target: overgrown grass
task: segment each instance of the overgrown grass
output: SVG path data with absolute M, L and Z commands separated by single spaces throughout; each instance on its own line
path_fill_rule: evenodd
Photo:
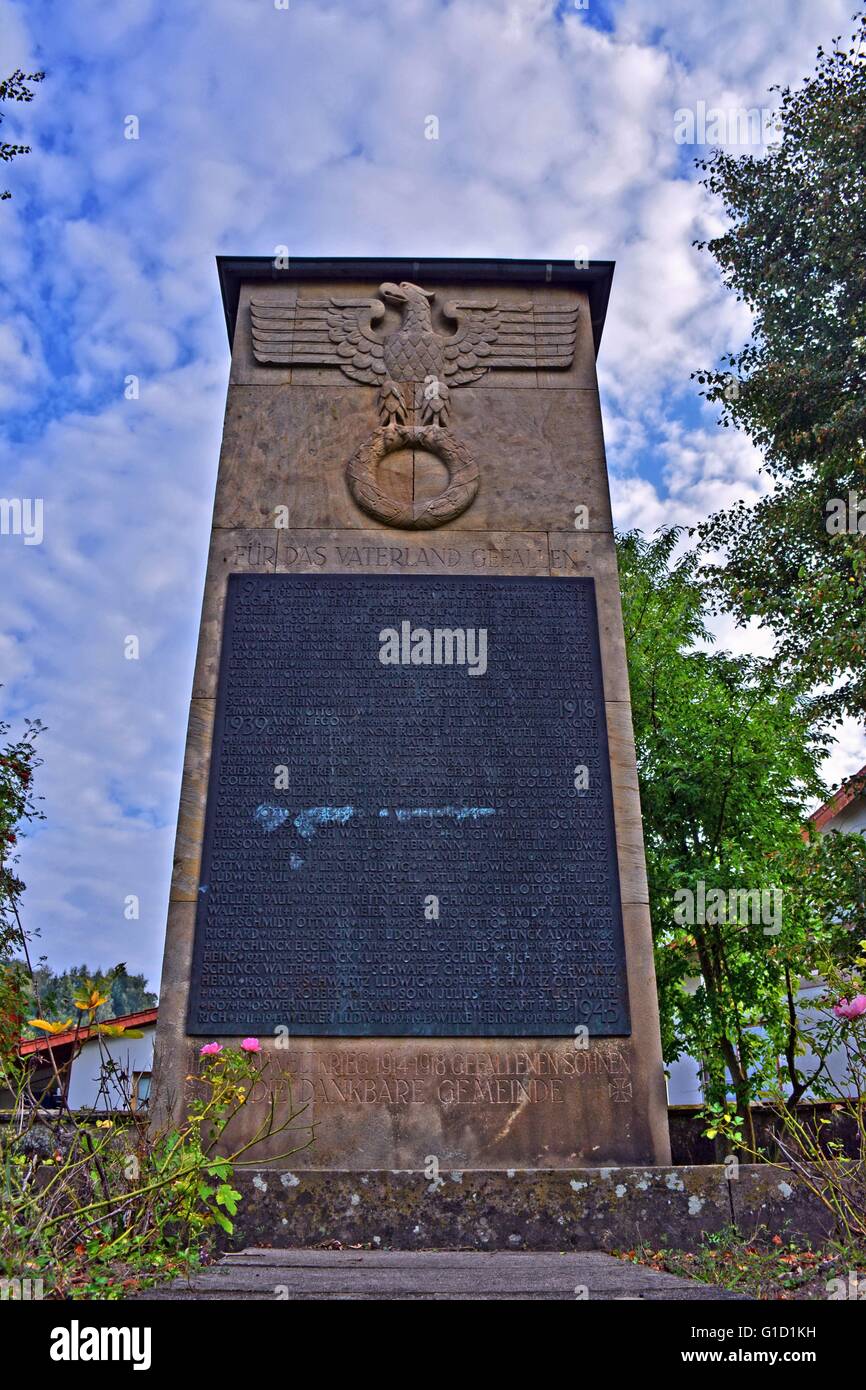
M 764 1228 L 747 1237 L 734 1226 L 728 1226 L 716 1233 L 708 1234 L 694 1250 L 658 1248 L 644 1242 L 632 1249 L 612 1252 L 625 1260 L 764 1300 L 823 1299 L 850 1297 L 852 1288 L 866 1294 L 866 1247 L 854 1247 L 831 1242 L 814 1250 L 792 1240 L 786 1242 L 779 1234 L 771 1237 Z

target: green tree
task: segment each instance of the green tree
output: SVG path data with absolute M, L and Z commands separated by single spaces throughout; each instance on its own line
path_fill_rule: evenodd
M 754 313 L 752 337 L 742 350 L 724 357 L 721 368 L 697 373 L 705 397 L 721 406 L 721 424 L 743 429 L 761 450 L 770 489 L 754 506 L 740 503 L 697 528 L 708 553 L 723 551 L 725 562 L 713 566 L 716 602 L 742 622 L 754 618 L 774 629 L 779 664 L 822 692 L 820 702 L 833 716 L 866 711 L 866 195 L 866 19 L 858 14 L 852 43 L 818 51 L 816 70 L 798 89 L 780 88 L 777 112 L 781 138 L 761 156 L 733 156 L 719 149 L 699 163 L 706 188 L 721 200 L 730 225 L 723 235 L 700 245 L 715 258 L 725 282 Z
M 18 870 L 20 841 L 28 824 L 44 818 L 34 791 L 34 775 L 41 762 L 37 752 L 37 740 L 44 727 L 39 721 L 25 720 L 22 737 L 10 738 L 11 726 L 0 719 L 0 1053 L 14 1045 L 19 1037 L 26 1008 L 25 974 L 16 960 L 19 950 L 27 957 L 27 944 L 20 916 L 20 900 L 25 887 Z
M 157 995 L 147 989 L 147 980 L 143 974 L 129 975 L 123 962 L 108 970 L 94 969 L 84 964 L 56 974 L 43 960 L 34 971 L 34 984 L 39 1001 L 40 1017 L 58 1022 L 77 1015 L 76 1001 L 95 990 L 107 1000 L 94 1011 L 95 1021 L 103 1021 L 154 1007 L 157 1002 Z
M 858 836 L 803 838 L 807 802 L 824 794 L 817 770 L 828 741 L 815 724 L 814 707 L 767 662 L 707 650 L 706 599 L 695 552 L 675 557 L 680 532 L 669 530 L 649 541 L 635 531 L 619 539 L 618 551 L 661 1010 L 664 1056 L 669 1064 L 684 1051 L 702 1060 L 708 1101 L 722 1106 L 731 1086 L 751 1147 L 755 1147 L 748 1108 L 767 1081 L 790 1069 L 784 1078 L 802 1095 L 816 1068 L 802 1074 L 795 1002 L 801 979 L 813 969 L 818 951 L 832 950 L 840 959 L 857 950 L 856 936 L 866 934 L 866 843 Z
M 33 88 L 27 84 L 40 83 L 46 77 L 44 72 L 25 73 L 22 69 L 16 69 L 10 76 L 0 81 L 0 101 L 31 102 L 34 96 Z M 31 153 L 31 146 L 0 140 L 0 160 L 8 162 L 21 155 Z M 0 200 L 10 199 L 12 193 L 8 190 L 2 190 L 0 194 Z M 0 114 L 0 124 L 4 116 Z

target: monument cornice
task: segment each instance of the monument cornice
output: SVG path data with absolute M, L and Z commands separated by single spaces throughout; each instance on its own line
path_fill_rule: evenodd
M 340 257 L 335 258 L 291 257 L 287 268 L 276 267 L 274 257 L 217 255 L 216 259 L 229 342 L 233 345 L 241 285 L 250 282 L 328 282 L 393 279 L 398 280 L 488 283 L 512 286 L 551 285 L 581 289 L 588 294 L 594 346 L 598 355 L 615 264 L 611 261 L 591 261 L 584 267 L 576 267 L 573 261 L 480 258 Z

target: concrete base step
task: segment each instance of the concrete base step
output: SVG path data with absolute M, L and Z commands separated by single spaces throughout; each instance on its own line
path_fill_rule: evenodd
M 833 1228 L 828 1211 L 785 1170 L 768 1165 L 742 1165 L 730 1172 L 721 1166 L 442 1171 L 435 1179 L 416 1171 L 285 1170 L 261 1168 L 235 1171 L 233 1182 L 244 1194 L 234 1221 L 234 1234 L 222 1240 L 222 1248 L 356 1246 L 399 1251 L 463 1250 L 480 1252 L 611 1251 L 630 1249 L 639 1242 L 691 1249 L 706 1235 L 733 1224 L 745 1231 L 822 1240 Z
M 265 1301 L 334 1300 L 559 1300 L 630 1300 L 673 1301 L 741 1300 L 746 1297 L 623 1261 L 598 1251 L 569 1252 L 445 1251 L 332 1251 L 251 1248 L 229 1255 L 193 1277 L 138 1295 L 146 1300 L 256 1300 Z

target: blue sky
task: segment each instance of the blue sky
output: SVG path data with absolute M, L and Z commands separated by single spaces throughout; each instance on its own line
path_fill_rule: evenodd
M 48 819 L 25 844 L 26 918 L 53 964 L 126 962 L 158 981 L 185 727 L 228 368 L 228 351 L 214 265 L 217 253 L 324 255 L 476 255 L 573 258 L 577 247 L 617 264 L 600 368 L 615 519 L 619 526 L 689 522 L 761 487 L 758 458 L 746 438 L 718 429 L 689 374 L 745 340 L 749 319 L 692 243 L 720 229 L 720 212 L 697 183 L 691 160 L 704 150 L 674 141 L 676 110 L 771 106 L 770 85 L 801 80 L 813 67 L 815 48 L 849 29 L 849 0 L 780 0 L 748 8 L 732 0 L 590 0 L 586 9 L 565 0 L 291 0 L 284 10 L 270 0 L 82 0 L 28 4 L 0 0 L 1 66 L 47 69 L 34 103 L 10 109 L 2 132 L 35 148 L 2 172 L 14 199 L 0 204 L 0 431 L 4 496 L 44 498 L 44 543 L 0 536 L 0 708 L 7 719 L 39 715 L 49 726 L 39 780 Z M 836 778 L 866 761 L 862 731 L 847 725 L 827 772 Z M 124 659 L 125 635 L 140 637 L 140 660 Z M 140 920 L 124 920 L 124 900 L 140 898 Z M 722 628 L 726 644 L 763 641 Z M 439 118 L 439 140 L 424 138 L 429 115 Z M 123 396 L 130 375 L 140 379 L 139 399 Z M 124 138 L 128 116 L 138 117 L 138 140 Z

